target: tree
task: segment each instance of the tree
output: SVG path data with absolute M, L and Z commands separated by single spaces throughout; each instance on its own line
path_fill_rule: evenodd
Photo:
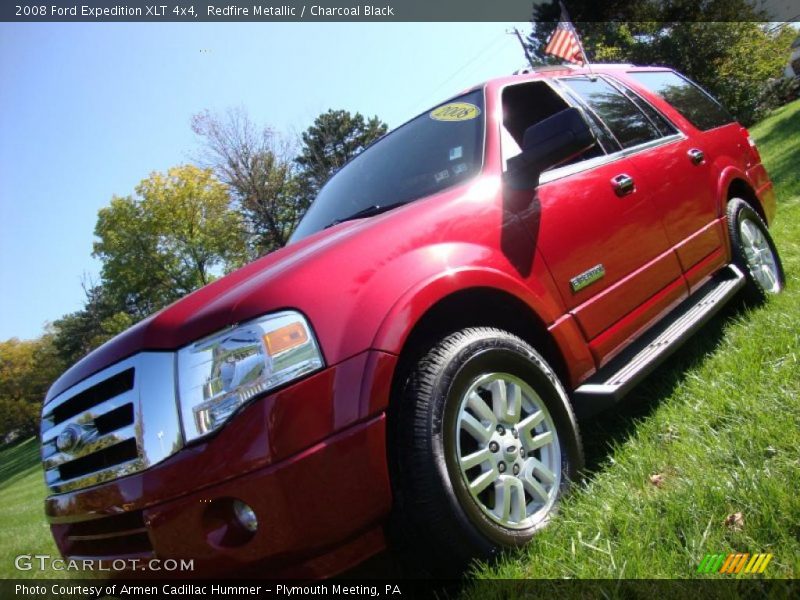
M 42 402 L 49 387 L 61 372 L 63 364 L 58 357 L 53 345 L 53 335 L 50 331 L 38 339 L 25 341 L 14 338 L 0 343 L 0 440 L 12 432 L 23 435 L 32 435 L 37 431 Z
M 212 168 L 220 180 L 228 185 L 248 226 L 248 239 L 252 257 L 264 254 L 285 245 L 308 206 L 308 199 L 300 195 L 296 166 L 292 160 L 292 146 L 270 129 L 257 127 L 242 109 L 232 109 L 220 116 L 206 111 L 192 116 L 192 130 L 204 140 L 205 152 L 202 161 Z
M 769 28 L 757 22 L 766 18 L 747 0 L 711 0 L 701 3 L 683 0 L 645 0 L 635 3 L 615 1 L 600 3 L 589 0 L 571 0 L 567 6 L 590 60 L 596 62 L 626 62 L 645 65 L 664 65 L 675 69 L 696 81 L 716 96 L 745 124 L 750 124 L 756 116 L 756 108 L 761 90 L 769 79 L 780 75 L 787 59 L 792 36 L 788 28 Z M 558 59 L 544 56 L 544 48 L 559 16 L 558 4 L 544 4 L 534 8 L 533 30 L 528 39 L 529 51 L 541 62 L 559 63 Z
M 188 165 L 170 169 L 167 174 L 154 173 L 136 187 L 136 197 L 113 197 L 109 206 L 99 211 L 95 234 L 100 239 L 94 243 L 93 255 L 102 261 L 101 276 L 104 300 L 116 307 L 122 307 L 136 320 L 144 317 L 213 280 L 216 276 L 239 266 L 246 260 L 246 250 L 244 228 L 240 214 L 231 208 L 227 186 L 217 180 L 210 170 Z
M 86 296 L 83 308 L 63 316 L 53 323 L 53 346 L 63 364 L 71 365 L 94 349 L 135 323 L 137 319 L 123 306 L 118 306 L 113 303 L 109 295 L 101 285 L 84 285 L 84 291 Z
M 376 115 L 366 120 L 359 112 L 353 115 L 348 111 L 330 109 L 317 117 L 314 122 L 301 136 L 301 151 L 295 162 L 301 167 L 304 195 L 312 200 L 327 180 L 349 160 L 358 154 L 371 143 L 385 134 L 388 128 Z

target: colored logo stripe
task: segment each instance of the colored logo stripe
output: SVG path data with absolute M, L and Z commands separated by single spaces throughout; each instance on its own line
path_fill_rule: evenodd
M 702 573 L 710 573 L 718 571 L 725 559 L 726 555 L 720 554 L 706 554 L 698 567 L 697 572 Z
M 750 574 L 763 573 L 774 555 L 770 554 L 729 553 L 731 554 L 706 554 L 697 569 L 697 573 L 711 573 L 736 574 L 741 573 Z

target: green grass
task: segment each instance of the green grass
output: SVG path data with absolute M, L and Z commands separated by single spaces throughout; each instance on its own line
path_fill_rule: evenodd
M 706 553 L 767 552 L 775 554 L 763 577 L 796 578 L 800 573 L 800 285 L 800 101 L 795 101 L 751 129 L 777 190 L 779 213 L 772 231 L 783 258 L 788 282 L 786 292 L 757 307 L 738 304 L 725 309 L 671 359 L 644 382 L 615 410 L 582 424 L 589 468 L 585 482 L 563 503 L 559 515 L 530 545 L 506 556 L 495 565 L 475 569 L 477 579 L 553 578 L 695 578 L 697 565 Z M 509 592 L 477 584 L 466 592 L 467 597 L 483 598 L 494 591 L 499 597 Z M 725 520 L 738 512 L 744 519 L 740 527 L 727 525 Z M 664 478 L 658 487 L 650 481 L 655 474 Z M 698 575 L 704 578 L 731 578 L 727 575 Z
M 779 213 L 773 231 L 784 260 L 789 282 L 786 292 L 760 307 L 731 306 L 718 316 L 616 409 L 583 425 L 589 472 L 585 483 L 563 503 L 559 516 L 528 547 L 504 558 L 498 565 L 476 570 L 477 578 L 634 578 L 691 577 L 704 554 L 733 551 L 774 553 L 765 577 L 796 577 L 800 572 L 800 287 L 800 134 L 800 101 L 780 110 L 752 130 L 778 191 Z M 46 493 L 35 439 L 0 451 L 0 577 L 58 577 L 61 572 L 15 571 L 13 559 L 20 554 L 57 554 L 42 512 Z M 744 520 L 741 530 L 724 525 L 727 516 L 741 512 Z M 466 594 L 481 598 L 491 590 L 474 590 Z M 650 476 L 663 475 L 659 488 L 650 482 Z
M 0 578 L 59 577 L 59 572 L 42 572 L 37 569 L 26 571 L 16 571 L 14 564 L 15 557 L 24 554 L 47 554 L 59 556 L 44 516 L 44 501 L 46 490 L 39 455 L 37 439 L 31 438 L 19 444 L 0 449 L 0 514 Z

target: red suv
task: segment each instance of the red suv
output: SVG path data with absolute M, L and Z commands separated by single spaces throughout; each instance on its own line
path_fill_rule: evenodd
M 543 525 L 584 462 L 575 414 L 589 415 L 625 394 L 740 289 L 757 297 L 782 290 L 785 276 L 767 227 L 776 213 L 773 190 L 752 138 L 711 96 L 673 70 L 596 64 L 591 70 L 560 67 L 489 81 L 423 113 L 370 146 L 332 177 L 309 209 L 288 246 L 204 287 L 133 327 L 81 360 L 54 384 L 43 405 L 42 452 L 49 496 L 45 508 L 59 549 L 66 557 L 194 559 L 195 574 L 210 575 L 254 567 L 273 576 L 317 577 L 336 574 L 393 543 L 409 549 L 434 572 L 453 572 L 471 560 L 525 542 Z

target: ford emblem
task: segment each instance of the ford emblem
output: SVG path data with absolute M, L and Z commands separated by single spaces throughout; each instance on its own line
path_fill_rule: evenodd
M 63 430 L 56 438 L 56 447 L 59 452 L 68 452 L 74 449 L 79 444 L 81 436 L 81 430 L 74 425 L 70 425 Z

